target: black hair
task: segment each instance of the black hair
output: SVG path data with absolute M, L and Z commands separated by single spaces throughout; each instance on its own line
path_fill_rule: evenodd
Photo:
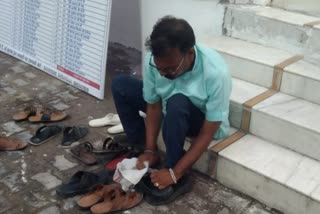
M 158 57 L 162 57 L 168 54 L 169 49 L 174 48 L 178 48 L 181 52 L 185 54 L 190 48 L 194 47 L 195 43 L 195 37 L 193 29 L 187 21 L 183 19 L 179 19 L 172 16 L 166 16 L 158 20 L 158 21 L 153 28 L 153 30 L 150 36 L 146 41 L 145 45 L 147 49 L 151 51 L 154 56 Z

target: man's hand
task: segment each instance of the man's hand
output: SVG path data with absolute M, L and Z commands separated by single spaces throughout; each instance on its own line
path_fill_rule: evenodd
M 174 184 L 174 182 L 168 169 L 163 169 L 156 171 L 152 173 L 151 173 L 150 177 L 153 184 L 160 189 L 163 189 L 173 184 Z
M 155 153 L 144 153 L 140 155 L 139 156 L 137 162 L 136 168 L 141 170 L 141 169 L 145 168 L 144 162 L 146 161 L 150 164 L 148 165 L 151 166 L 155 164 L 159 161 L 159 156 Z

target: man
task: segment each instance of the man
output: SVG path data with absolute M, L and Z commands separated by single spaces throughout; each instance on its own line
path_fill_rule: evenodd
M 213 50 L 196 44 L 193 29 L 185 20 L 167 16 L 157 22 L 150 37 L 146 42 L 146 46 L 150 52 L 146 56 L 143 77 L 143 81 L 128 77 L 117 77 L 113 80 L 112 89 L 115 104 L 123 126 L 130 142 L 137 145 L 145 142 L 144 152 L 139 156 L 137 165 L 138 169 L 144 167 L 143 161 L 148 161 L 151 166 L 160 161 L 157 152 L 157 139 L 161 126 L 166 149 L 166 156 L 165 167 L 151 174 L 152 183 L 161 190 L 171 186 L 178 186 L 186 191 L 177 191 L 182 194 L 191 188 L 185 188 L 189 184 L 186 173 L 205 151 L 213 138 L 217 139 L 227 137 L 229 130 L 228 114 L 229 110 L 229 99 L 231 91 L 231 77 L 223 60 L 219 54 Z M 190 148 L 186 153 L 183 148 L 186 136 L 194 137 Z M 139 115 L 138 110 L 146 112 L 146 124 Z

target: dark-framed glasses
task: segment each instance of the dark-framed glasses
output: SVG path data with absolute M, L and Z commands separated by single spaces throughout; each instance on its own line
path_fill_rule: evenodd
M 149 64 L 150 66 L 156 69 L 160 72 L 167 73 L 174 73 L 178 71 L 182 65 L 185 59 L 185 55 L 184 55 L 179 64 L 175 66 L 171 66 L 163 68 L 161 68 L 152 63 L 152 59 L 154 58 L 153 55 L 150 57 Z

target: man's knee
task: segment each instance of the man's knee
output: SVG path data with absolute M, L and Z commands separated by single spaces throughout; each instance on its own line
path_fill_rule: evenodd
M 187 110 L 189 107 L 190 101 L 188 97 L 180 93 L 174 95 L 168 99 L 166 108 L 167 114 L 174 115 L 185 112 L 187 112 Z
M 119 75 L 115 77 L 112 80 L 111 87 L 111 91 L 112 89 L 113 94 L 117 92 L 120 93 L 121 93 L 122 90 L 120 89 L 124 86 L 125 86 L 128 81 L 128 78 L 130 77 L 123 75 Z

